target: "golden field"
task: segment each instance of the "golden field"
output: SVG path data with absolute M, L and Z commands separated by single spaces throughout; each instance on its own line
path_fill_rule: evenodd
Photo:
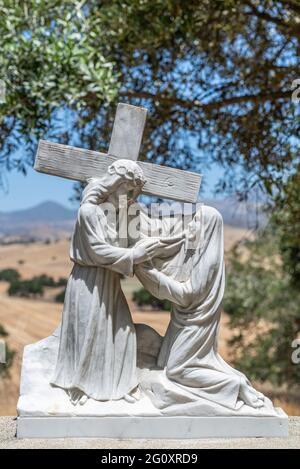
M 51 334 L 60 322 L 62 310 L 62 304 L 53 302 L 48 291 L 43 298 L 35 299 L 12 298 L 8 296 L 6 292 L 8 284 L 0 282 L 0 322 L 9 334 L 7 341 L 10 347 L 17 352 L 10 373 L 10 379 L 0 379 L 0 415 L 16 415 L 16 404 L 18 396 L 22 354 L 24 346 L 37 341 Z M 72 266 L 68 256 L 69 250 L 69 241 L 64 240 L 49 244 L 37 243 L 24 245 L 20 244 L 14 244 L 6 246 L 0 246 L 0 270 L 4 268 L 16 268 L 24 279 L 44 273 L 57 279 L 61 277 L 68 277 Z M 168 324 L 169 318 L 169 313 L 155 310 L 140 311 L 131 300 L 132 292 L 139 287 L 137 279 L 125 279 L 123 283 L 123 288 L 129 303 L 133 318 L 135 323 L 146 323 L 163 335 Z M 235 242 L 244 237 L 249 237 L 250 233 L 245 230 L 228 227 L 225 227 L 225 250 L 230 249 Z M 222 318 L 220 338 L 220 351 L 224 358 L 229 359 L 226 342 L 231 332 L 227 325 L 228 320 L 225 313 Z M 281 401 L 280 403 L 288 413 L 298 413 L 299 409 Z

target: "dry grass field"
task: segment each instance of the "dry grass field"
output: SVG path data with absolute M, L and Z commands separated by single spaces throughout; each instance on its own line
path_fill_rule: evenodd
M 10 379 L 0 379 L 0 415 L 15 415 L 19 388 L 19 382 L 22 354 L 24 346 L 37 341 L 49 335 L 56 328 L 60 321 L 62 310 L 62 304 L 55 303 L 47 297 L 39 299 L 10 298 L 6 292 L 8 284 L 0 282 L 0 322 L 5 328 L 9 334 L 8 341 L 9 346 L 17 352 L 10 374 Z M 0 246 L 0 270 L 4 268 L 16 268 L 24 279 L 44 273 L 56 278 L 68 276 L 72 266 L 68 256 L 69 248 L 69 241 L 62 240 L 55 243 L 49 244 L 36 243 L 25 245 L 16 244 L 5 246 Z M 126 279 L 123 284 L 123 288 L 128 300 L 135 323 L 145 323 L 156 329 L 163 336 L 169 320 L 169 313 L 155 310 L 140 311 L 131 300 L 132 292 L 139 287 L 136 279 Z M 229 249 L 237 240 L 250 235 L 245 230 L 230 228 L 225 229 L 225 248 Z M 220 350 L 224 358 L 228 358 L 228 351 L 226 345 L 226 341 L 230 333 L 228 328 L 226 315 L 223 315 L 220 339 Z M 295 408 L 285 408 L 291 413 L 297 413 Z

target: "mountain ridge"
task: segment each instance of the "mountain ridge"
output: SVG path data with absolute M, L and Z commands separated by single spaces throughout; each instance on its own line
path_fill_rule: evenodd
M 43 221 L 49 222 L 74 218 L 76 215 L 76 209 L 72 210 L 57 202 L 48 200 L 28 208 L 15 210 L 7 212 L 0 211 L 0 222 L 1 224 L 1 219 L 5 219 L 22 222 L 22 221 L 26 222 L 34 220 Z
M 0 238 L 12 236 L 27 237 L 38 239 L 55 238 L 69 236 L 71 233 L 76 219 L 77 209 L 71 209 L 57 202 L 47 200 L 32 207 L 6 212 L 0 211 Z M 257 223 L 257 215 L 255 207 L 248 206 L 239 203 L 231 199 L 207 199 L 202 202 L 219 210 L 223 217 L 224 224 L 239 228 L 252 229 L 256 227 Z

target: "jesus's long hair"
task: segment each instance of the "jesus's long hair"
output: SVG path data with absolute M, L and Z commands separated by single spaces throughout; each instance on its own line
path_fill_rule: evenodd
M 141 168 L 135 161 L 129 160 L 119 159 L 109 166 L 107 173 L 101 178 L 91 178 L 87 180 L 87 185 L 82 193 L 81 204 L 89 203 L 97 205 L 106 201 L 109 195 L 117 189 L 119 185 L 125 182 L 131 182 L 134 189 L 133 199 L 135 200 L 140 193 L 146 181 Z

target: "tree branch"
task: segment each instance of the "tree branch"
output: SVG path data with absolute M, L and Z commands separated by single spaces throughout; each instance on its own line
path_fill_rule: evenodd
M 253 15 L 268 22 L 270 22 L 277 25 L 278 26 L 283 27 L 292 31 L 299 33 L 299 28 L 292 24 L 280 18 L 273 16 L 267 12 L 265 11 L 259 11 L 251 2 L 251 1 L 246 0 L 245 3 L 250 9 L 250 11 L 249 12 L 245 12 L 246 15 Z
M 248 102 L 258 103 L 262 102 L 273 101 L 279 99 L 284 99 L 291 98 L 291 90 L 285 91 L 281 90 L 268 93 L 252 94 L 232 97 L 208 103 L 202 103 L 196 100 L 192 101 L 183 100 L 176 97 L 172 98 L 167 96 L 140 91 L 129 90 L 120 92 L 119 95 L 122 96 L 145 99 L 150 99 L 154 101 L 158 101 L 160 103 L 175 106 L 177 105 L 186 109 L 197 109 L 207 111 L 218 109 L 228 105 L 240 104 Z
M 280 4 L 281 3 L 284 5 L 286 5 L 294 11 L 299 14 L 300 14 L 300 4 L 293 0 L 280 0 Z

